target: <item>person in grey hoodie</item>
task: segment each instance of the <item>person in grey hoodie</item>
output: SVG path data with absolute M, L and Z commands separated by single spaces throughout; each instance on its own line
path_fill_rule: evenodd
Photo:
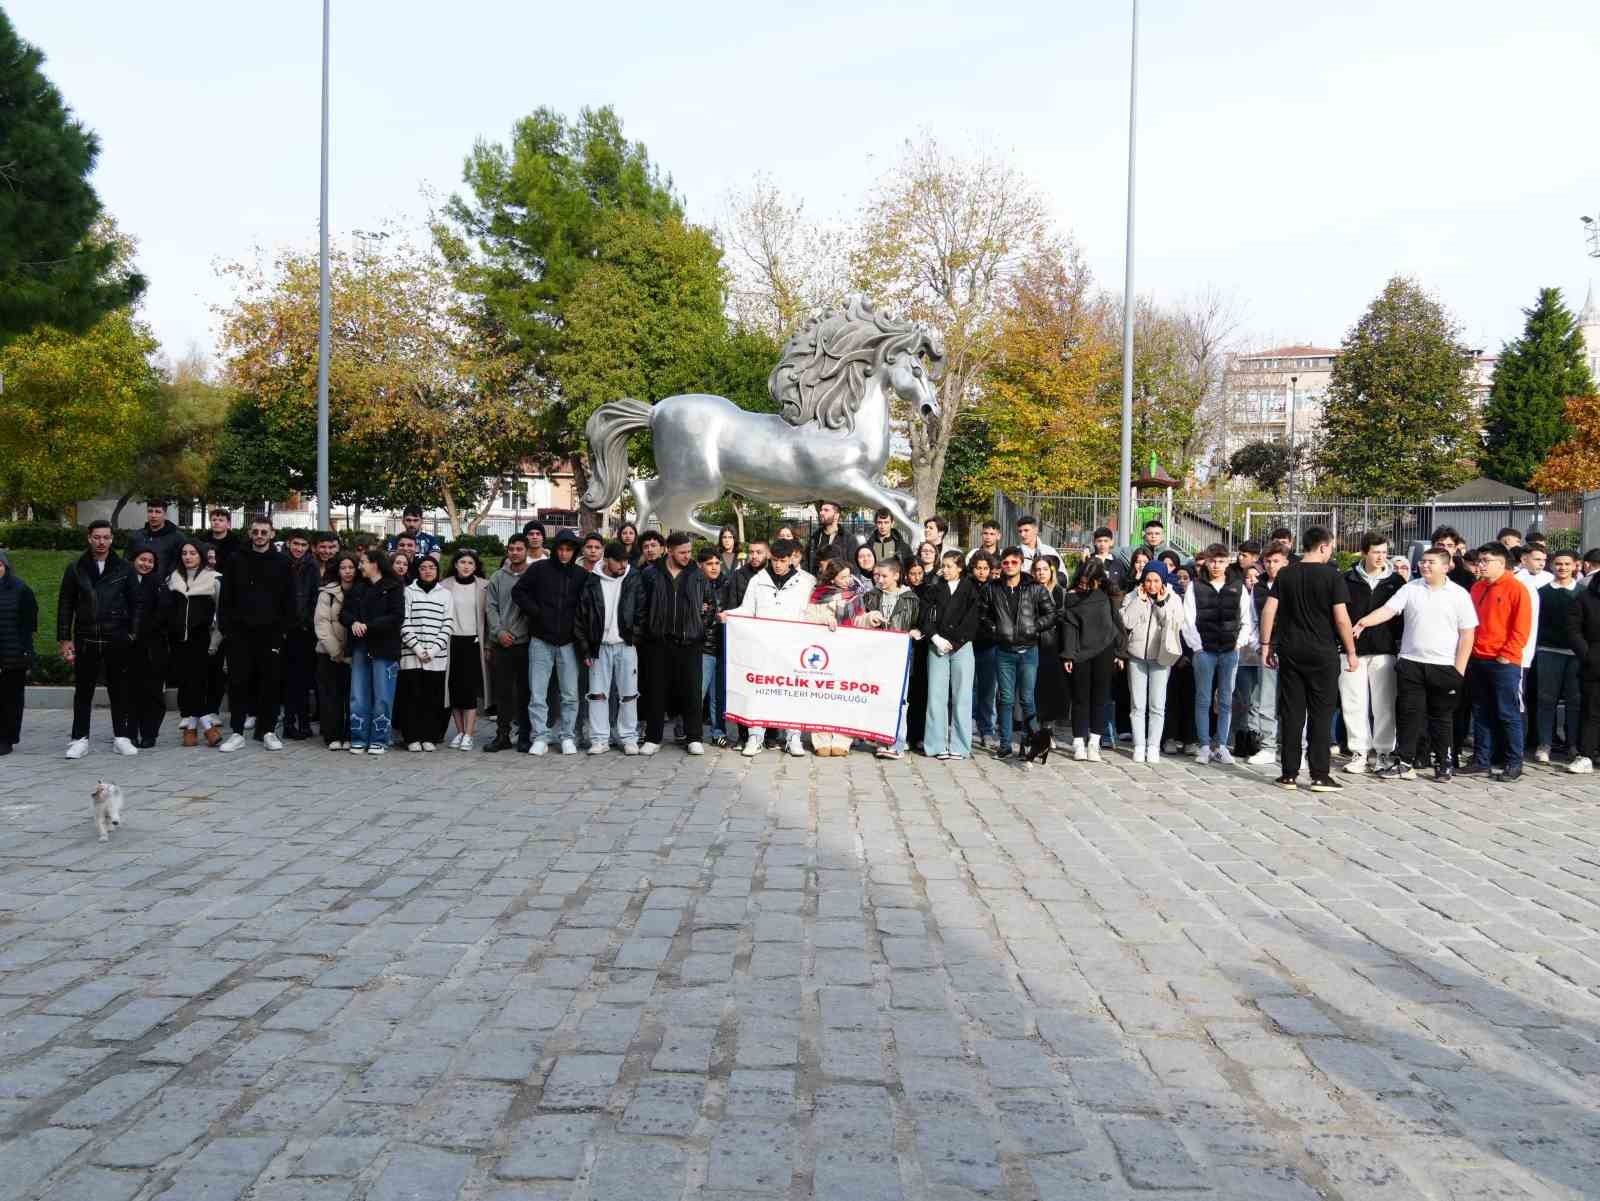
M 528 538 L 517 533 L 507 540 L 505 560 L 488 581 L 487 600 L 487 629 L 493 660 L 490 674 L 497 713 L 496 737 L 481 748 L 490 753 L 513 749 L 525 754 L 532 742 L 529 724 L 529 677 L 528 662 L 530 627 L 528 614 L 512 601 L 513 590 L 530 565 Z M 510 737 L 514 726 L 516 731 L 515 745 Z

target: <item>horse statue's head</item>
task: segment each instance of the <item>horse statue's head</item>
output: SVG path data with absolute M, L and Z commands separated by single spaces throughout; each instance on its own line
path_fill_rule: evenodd
M 880 312 L 868 300 L 856 296 L 842 308 L 830 309 L 806 322 L 789 338 L 780 361 L 769 377 L 769 390 L 785 421 L 796 427 L 814 421 L 829 429 L 854 429 L 854 418 L 871 379 L 880 372 L 884 386 L 923 419 L 940 413 L 936 385 L 942 374 L 945 358 L 942 339 L 924 326 Z

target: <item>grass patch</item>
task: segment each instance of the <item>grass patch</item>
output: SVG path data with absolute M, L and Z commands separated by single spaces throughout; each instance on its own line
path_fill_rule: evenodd
M 61 582 L 67 567 L 81 555 L 81 551 L 15 549 L 7 552 L 17 576 L 29 586 L 37 599 L 39 614 L 38 627 L 35 637 L 35 652 L 41 656 L 56 656 L 59 648 L 55 638 L 56 628 L 57 604 Z

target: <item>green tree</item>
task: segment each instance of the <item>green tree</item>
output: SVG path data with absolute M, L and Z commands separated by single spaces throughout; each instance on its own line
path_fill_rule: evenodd
M 994 452 L 994 438 L 988 423 L 979 411 L 968 411 L 959 419 L 948 449 L 937 495 L 937 512 L 948 517 L 986 513 L 992 508 L 994 487 L 989 469 Z
M 1228 475 L 1249 479 L 1277 499 L 1292 470 L 1299 466 L 1305 455 L 1306 446 L 1298 442 L 1292 449 L 1286 441 L 1257 441 L 1242 446 L 1229 457 L 1227 467 Z
M 42 71 L 43 53 L 20 38 L 4 12 L 0 10 L 0 346 L 40 324 L 50 324 L 72 333 L 85 333 L 109 312 L 132 304 L 145 289 L 145 279 L 129 266 L 119 245 L 96 228 L 103 209 L 89 180 L 99 152 L 98 138 L 73 117 L 60 94 Z
M 1574 315 L 1564 306 L 1559 288 L 1542 288 L 1534 306 L 1523 311 L 1527 321 L 1521 337 L 1506 344 L 1496 364 L 1490 396 L 1483 413 L 1487 442 L 1478 460 L 1480 471 L 1491 479 L 1525 488 L 1554 446 L 1573 436 L 1565 415 L 1568 398 L 1590 395 L 1596 390 L 1585 360 L 1583 339 Z
M 1473 353 L 1460 342 L 1457 326 L 1440 304 L 1411 279 L 1394 277 L 1346 336 L 1333 368 L 1324 404 L 1322 433 L 1312 458 L 1323 478 L 1348 495 L 1425 497 L 1450 488 L 1473 475 L 1476 446 L 1470 375 Z
M 0 503 L 12 508 L 31 507 L 37 516 L 55 516 L 73 502 L 97 495 L 107 486 L 131 478 L 137 457 L 150 439 L 162 378 L 150 361 L 159 346 L 150 330 L 126 308 L 107 314 L 85 334 L 75 335 L 49 325 L 40 325 L 0 349 L 0 372 L 6 383 L 0 399 Z
M 294 464 L 295 450 L 269 423 L 259 400 L 252 396 L 242 396 L 235 401 L 228 414 L 218 441 L 218 450 L 209 472 L 207 495 L 209 499 L 249 508 L 284 499 L 297 472 Z

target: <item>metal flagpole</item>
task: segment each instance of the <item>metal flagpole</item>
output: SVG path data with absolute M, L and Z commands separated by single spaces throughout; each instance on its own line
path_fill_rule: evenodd
M 1134 507 L 1132 487 L 1132 426 L 1134 361 L 1133 357 L 1135 308 L 1134 275 L 1135 187 L 1138 42 L 1138 0 L 1132 0 L 1132 22 L 1129 111 L 1126 258 L 1124 300 L 1120 500 L 1120 534 L 1128 547 L 1134 544 Z
M 319 347 L 317 409 L 317 494 L 319 525 L 332 529 L 329 464 L 329 414 L 328 385 L 330 346 L 329 213 L 329 86 L 330 0 L 323 0 L 322 52 L 320 228 L 319 299 Z

